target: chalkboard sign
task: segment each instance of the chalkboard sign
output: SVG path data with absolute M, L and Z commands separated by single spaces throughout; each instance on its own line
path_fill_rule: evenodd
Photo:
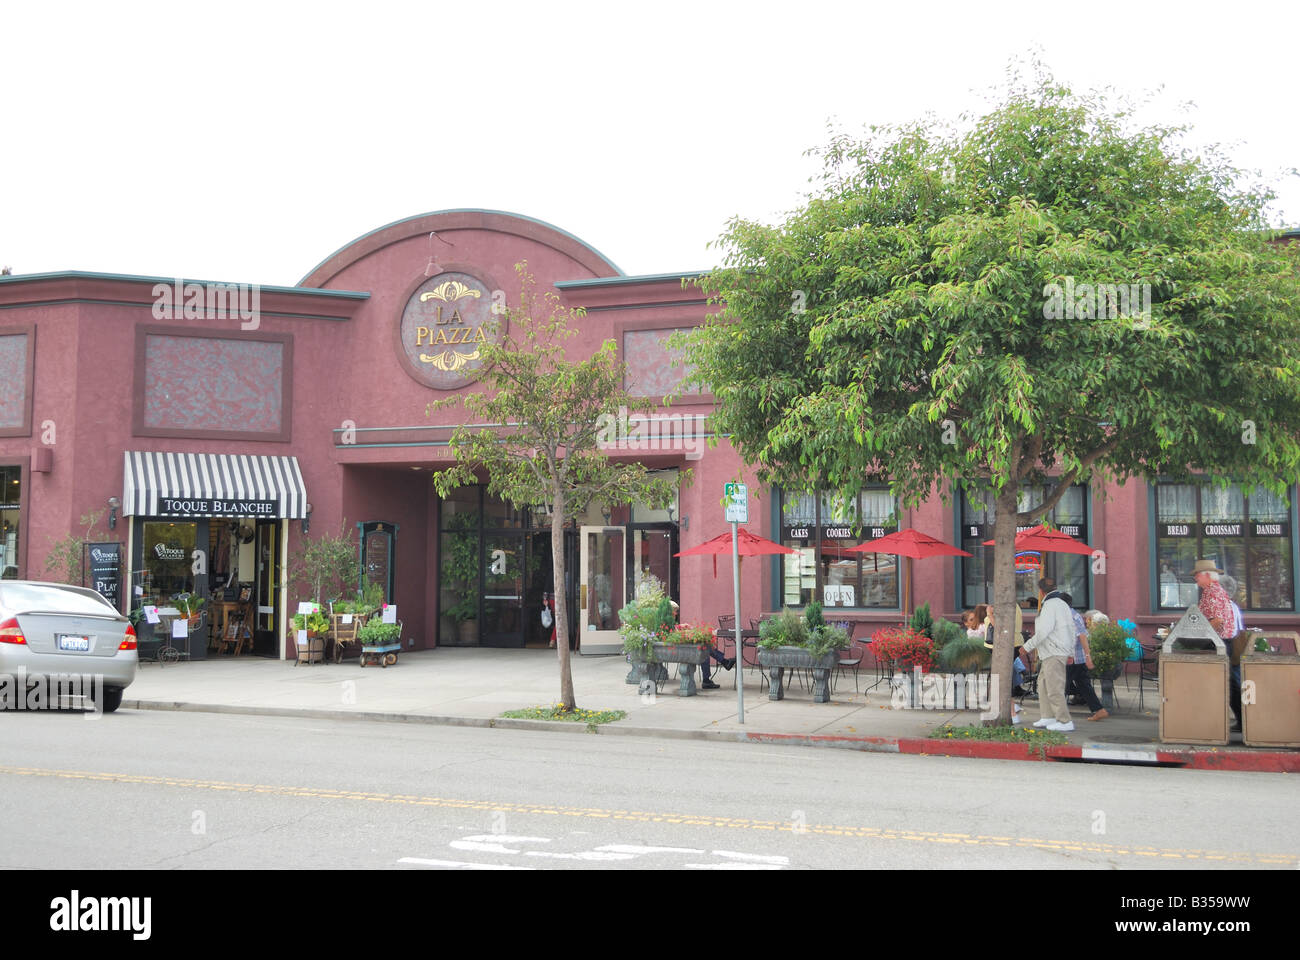
M 119 542 L 85 543 L 86 557 L 86 564 L 90 577 L 90 585 L 116 609 L 121 610 L 122 559 L 123 545 Z

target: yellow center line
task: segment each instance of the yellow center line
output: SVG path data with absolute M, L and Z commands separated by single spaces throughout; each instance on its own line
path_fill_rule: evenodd
M 333 800 L 390 803 L 497 812 L 731 828 L 751 831 L 784 832 L 864 839 L 1002 847 L 1020 847 L 1072 853 L 1094 853 L 1106 856 L 1151 857 L 1275 865 L 1300 866 L 1300 857 L 1287 854 L 1207 851 L 1184 848 L 1129 847 L 1102 843 L 908 830 L 849 825 L 822 825 L 732 817 L 558 806 L 504 801 L 482 801 L 313 787 L 241 783 L 150 775 L 0 766 L 0 774 L 107 782 L 205 790 L 251 792 L 273 796 L 306 797 Z

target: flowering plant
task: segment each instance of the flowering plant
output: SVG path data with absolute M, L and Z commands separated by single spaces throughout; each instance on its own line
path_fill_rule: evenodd
M 672 644 L 695 645 L 714 645 L 714 631 L 708 627 L 688 624 L 680 624 L 675 628 L 667 633 L 660 642 Z
M 672 609 L 672 603 L 657 580 L 648 577 L 640 583 L 636 598 L 619 611 L 620 625 L 618 632 L 623 638 L 625 652 L 641 659 L 649 659 L 653 642 L 666 642 L 674 627 L 675 615 Z
M 923 673 L 929 673 L 933 668 L 933 639 L 910 627 L 883 627 L 874 633 L 868 646 L 877 662 L 889 663 L 901 671 L 909 672 L 915 667 L 919 667 Z

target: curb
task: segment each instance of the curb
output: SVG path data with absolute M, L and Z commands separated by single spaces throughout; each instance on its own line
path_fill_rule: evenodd
M 931 738 L 844 736 L 699 729 L 652 728 L 606 724 L 591 727 L 578 723 L 508 718 L 485 718 L 305 708 L 266 707 L 124 699 L 121 706 L 130 709 L 318 719 L 335 719 L 577 734 L 802 746 L 912 755 L 1024 761 L 1092 762 L 1096 763 L 1175 767 L 1186 769 L 1300 774 L 1300 751 L 1235 750 L 1219 748 L 1156 748 L 1145 750 L 1088 743 L 1041 746 L 1013 742 L 936 740 Z

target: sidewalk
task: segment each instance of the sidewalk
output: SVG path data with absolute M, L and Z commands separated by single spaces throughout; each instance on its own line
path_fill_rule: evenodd
M 1243 747 L 1238 733 L 1229 747 L 1199 747 L 1159 743 L 1157 701 L 1148 689 L 1144 712 L 1137 711 L 1137 689 L 1116 688 L 1120 709 L 1103 722 L 1087 723 L 1085 708 L 1073 708 L 1076 730 L 1068 735 L 1070 744 L 1041 750 L 1023 744 L 926 739 L 939 724 L 979 724 L 978 711 L 892 709 L 888 689 L 882 684 L 869 694 L 854 694 L 852 677 L 841 677 L 831 703 L 812 703 L 809 691 L 787 679 L 785 700 L 770 701 L 756 671 L 745 671 L 744 724 L 740 724 L 732 673 L 719 670 L 714 679 L 723 686 L 689 698 L 678 698 L 676 681 L 670 681 L 657 696 L 642 698 L 626 679 L 630 665 L 619 656 L 585 657 L 575 654 L 571 662 L 576 701 L 584 709 L 627 711 L 626 719 L 594 728 L 601 735 L 710 739 L 732 742 L 777 742 L 875 751 L 1030 760 L 1085 760 L 1276 772 L 1300 772 L 1300 750 Z M 587 733 L 583 724 L 500 719 L 503 711 L 556 703 L 560 689 L 555 651 L 448 648 L 404 653 L 392 668 L 360 667 L 355 659 L 338 664 L 303 665 L 249 657 L 171 664 L 142 663 L 124 698 L 123 709 L 165 709 L 414 722 Z M 1024 712 L 1027 725 L 1039 717 L 1036 703 L 1026 701 Z M 874 672 L 862 671 L 858 682 L 863 688 L 874 680 Z

